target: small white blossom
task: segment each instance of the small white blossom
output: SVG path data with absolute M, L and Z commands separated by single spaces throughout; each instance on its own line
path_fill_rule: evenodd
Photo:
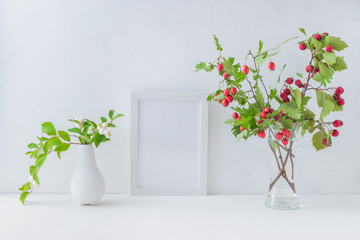
M 29 180 L 31 187 L 32 188 L 39 188 L 40 186 L 33 178 L 30 174 L 29 179 Z
M 100 128 L 99 133 L 102 135 L 104 135 L 105 130 L 103 129 L 105 128 Z
M 102 127 L 105 128 L 109 127 L 108 126 L 108 123 L 102 123 Z
M 111 134 L 110 130 L 106 129 L 104 132 L 104 134 L 106 138 L 110 138 Z

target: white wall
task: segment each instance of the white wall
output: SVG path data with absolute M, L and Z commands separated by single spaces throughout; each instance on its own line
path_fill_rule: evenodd
M 0 4 L 0 72 L 0 192 L 16 192 L 18 187 L 27 180 L 28 172 L 27 166 L 32 162 L 24 154 L 27 144 L 40 134 L 40 124 L 45 121 L 53 121 L 58 128 L 69 128 L 73 126 L 64 119 L 79 116 L 96 118 L 112 108 L 127 115 L 119 122 L 119 127 L 113 133 L 113 141 L 105 144 L 96 151 L 99 166 L 104 174 L 108 193 L 129 192 L 130 140 L 130 92 L 138 90 L 211 91 L 217 89 L 217 74 L 197 73 L 192 72 L 195 64 L 202 60 L 210 61 L 216 57 L 216 51 L 213 45 L 212 34 L 217 34 L 227 54 L 233 55 L 242 61 L 247 49 L 255 49 L 259 39 L 264 39 L 266 49 L 291 36 L 299 35 L 298 27 L 304 27 L 308 32 L 325 31 L 342 37 L 351 46 L 344 53 L 349 70 L 335 76 L 335 84 L 345 87 L 345 112 L 331 115 L 330 120 L 339 118 L 345 121 L 339 136 L 334 142 L 334 147 L 322 152 L 315 152 L 308 138 L 302 139 L 298 147 L 296 173 L 298 191 L 302 193 L 360 193 L 359 123 L 360 111 L 358 106 L 360 84 L 358 73 L 360 50 L 359 43 L 360 1 L 223 1 L 219 0 L 199 1 L 132 1 L 40 0 L 28 1 L 2 0 Z M 223 122 L 232 111 L 211 103 L 209 121 L 209 193 L 265 193 L 268 180 L 267 162 L 270 156 L 265 140 L 252 139 L 247 142 L 236 142 Z M 62 161 L 52 157 L 48 159 L 40 173 L 42 188 L 36 192 L 68 192 L 70 178 L 76 162 L 76 148 L 64 153 Z M 278 57 L 273 59 L 279 66 L 286 62 L 288 66 L 284 76 L 303 70 L 307 61 L 306 54 L 298 50 L 296 42 L 291 42 Z M 266 73 L 265 78 L 274 80 L 278 73 Z

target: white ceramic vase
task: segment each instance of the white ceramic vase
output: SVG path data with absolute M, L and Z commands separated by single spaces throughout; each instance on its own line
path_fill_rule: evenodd
M 105 182 L 103 177 L 96 164 L 93 145 L 89 144 L 90 145 L 79 145 L 79 157 L 77 165 L 71 181 L 71 192 L 76 201 L 81 205 L 95 205 L 101 198 L 104 194 L 105 190 Z

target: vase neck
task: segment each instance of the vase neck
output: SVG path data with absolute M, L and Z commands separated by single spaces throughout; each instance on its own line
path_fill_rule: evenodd
M 95 155 L 94 153 L 94 149 L 92 144 L 87 144 L 89 145 L 79 145 L 79 154 L 78 165 L 96 165 Z

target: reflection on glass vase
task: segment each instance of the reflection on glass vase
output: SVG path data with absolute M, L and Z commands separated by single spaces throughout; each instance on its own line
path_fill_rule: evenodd
M 270 182 L 268 191 L 265 202 L 265 205 L 270 208 L 279 209 L 295 209 L 299 208 L 299 204 L 298 197 L 296 193 L 294 178 L 294 165 L 295 156 L 293 153 L 295 143 L 296 145 L 295 126 L 292 131 L 285 130 L 280 134 L 274 129 L 270 127 L 269 129 L 268 140 L 271 151 L 270 174 Z

